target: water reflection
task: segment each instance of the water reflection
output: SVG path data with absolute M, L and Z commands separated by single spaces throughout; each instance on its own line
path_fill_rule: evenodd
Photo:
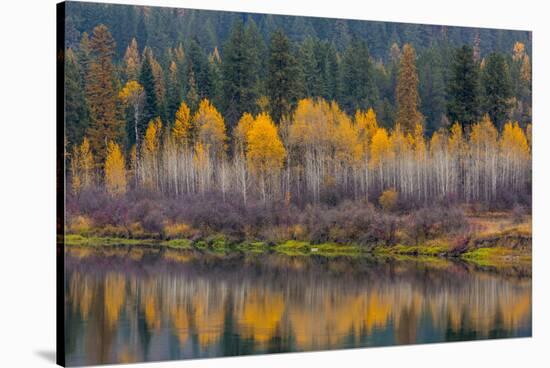
M 365 258 L 347 259 L 300 258 L 275 255 L 215 257 L 167 250 L 146 250 L 139 248 L 103 249 L 75 249 L 66 250 L 66 348 L 68 365 L 130 362 L 288 351 L 298 351 L 523 336 L 531 336 L 531 277 L 483 272 L 466 265 L 444 262 L 426 263 L 377 261 Z

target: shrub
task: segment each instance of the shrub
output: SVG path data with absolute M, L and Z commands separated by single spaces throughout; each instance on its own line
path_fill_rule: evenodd
M 389 212 L 394 210 L 397 204 L 398 200 L 398 194 L 394 189 L 390 189 L 385 191 L 380 195 L 379 202 L 380 205 L 384 210 Z
M 196 231 L 189 225 L 185 223 L 169 223 L 164 225 L 164 234 L 166 237 L 171 239 L 176 238 L 191 238 L 196 235 Z
M 91 229 L 93 225 L 93 221 L 88 217 L 87 216 L 79 215 L 72 219 L 71 223 L 69 228 L 71 233 L 80 234 L 84 235 L 88 233 Z

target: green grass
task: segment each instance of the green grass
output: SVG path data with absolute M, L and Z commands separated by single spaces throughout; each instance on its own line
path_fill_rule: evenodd
M 164 245 L 171 248 L 180 249 L 192 249 L 192 243 L 190 240 L 186 239 L 173 239 L 169 240 L 160 242 L 160 245 Z
M 67 234 L 65 237 L 65 245 L 70 246 L 105 246 L 128 245 L 154 245 L 155 241 L 149 239 L 145 240 L 135 239 L 122 238 L 106 237 L 98 237 L 94 236 L 90 237 L 85 237 L 81 235 Z
M 135 239 L 92 236 L 88 237 L 75 234 L 66 234 L 65 239 L 65 246 L 93 247 L 110 246 L 147 246 L 166 247 L 174 249 L 188 250 L 192 249 L 222 255 L 234 252 L 257 254 L 272 250 L 277 253 L 292 256 L 308 256 L 317 255 L 325 257 L 344 256 L 356 256 L 367 253 L 359 245 L 341 245 L 333 243 L 312 244 L 308 242 L 292 240 L 270 247 L 267 243 L 260 241 L 248 241 L 236 244 L 232 242 L 222 235 L 215 235 L 202 240 L 194 241 L 187 239 L 172 239 L 168 240 L 150 239 Z M 378 246 L 368 253 L 378 257 L 400 260 L 420 261 L 432 263 L 445 260 L 448 256 L 449 245 L 444 241 L 431 241 L 423 245 L 412 245 Z M 482 266 L 505 267 L 515 264 L 531 264 L 531 255 L 529 251 L 497 246 L 498 247 L 483 247 L 470 250 L 460 256 L 462 260 Z
M 269 245 L 264 242 L 259 241 L 257 242 L 244 242 L 239 244 L 234 248 L 237 250 L 246 253 L 262 253 L 266 252 L 269 248 L 268 246 Z
M 386 255 L 396 255 L 419 256 L 424 256 L 437 257 L 443 255 L 448 251 L 448 247 L 446 244 L 442 245 L 436 245 L 432 244 L 428 245 L 418 245 L 414 246 L 398 244 L 394 246 L 388 247 L 377 247 L 374 252 L 375 254 Z
M 323 243 L 317 245 L 302 241 L 290 240 L 276 246 L 275 246 L 274 250 L 279 253 L 291 256 L 317 255 L 326 256 L 355 255 L 359 254 L 362 250 L 356 245 L 341 245 L 333 243 Z
M 501 247 L 492 247 L 490 248 L 479 248 L 471 250 L 463 254 L 461 258 L 465 260 L 481 266 L 502 267 L 512 264 L 523 264 L 531 262 L 531 254 L 527 252 L 514 251 L 513 249 Z

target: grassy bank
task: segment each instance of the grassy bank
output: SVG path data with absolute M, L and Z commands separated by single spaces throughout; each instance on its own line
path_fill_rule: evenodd
M 134 239 L 111 237 L 84 236 L 75 234 L 69 234 L 65 236 L 65 245 L 83 247 L 135 246 L 154 247 L 163 247 L 219 254 L 226 254 L 235 252 L 250 253 L 263 253 L 270 252 L 282 254 L 289 256 L 352 256 L 370 255 L 403 259 L 429 260 L 434 261 L 438 259 L 459 259 L 482 266 L 501 267 L 517 264 L 526 265 L 531 263 L 530 235 L 508 230 L 499 234 L 486 234 L 471 238 L 466 245 L 458 248 L 446 239 L 436 239 L 417 245 L 409 245 L 399 244 L 391 246 L 379 245 L 370 247 L 366 247 L 355 244 L 343 244 L 329 243 L 313 244 L 303 241 L 290 240 L 277 244 L 270 244 L 260 241 L 234 243 L 222 236 L 213 237 L 194 241 L 187 239 Z

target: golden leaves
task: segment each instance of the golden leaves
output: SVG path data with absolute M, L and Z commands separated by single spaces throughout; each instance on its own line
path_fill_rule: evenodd
M 111 141 L 108 145 L 107 152 L 107 156 L 105 162 L 105 185 L 108 193 L 114 196 L 123 195 L 126 191 L 127 184 L 126 173 L 125 160 L 118 144 Z

